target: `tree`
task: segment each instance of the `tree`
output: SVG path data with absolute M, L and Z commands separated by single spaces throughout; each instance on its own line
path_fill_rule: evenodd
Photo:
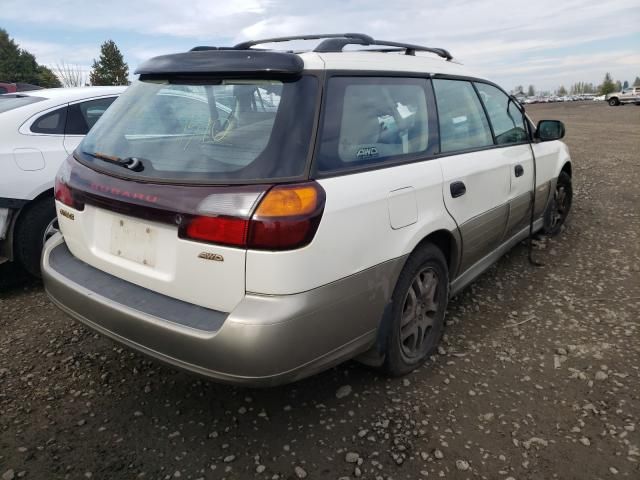
M 81 69 L 76 65 L 71 65 L 61 61 L 61 64 L 56 64 L 55 70 L 57 75 L 60 79 L 65 87 L 79 87 L 85 85 L 85 77 Z
M 59 79 L 53 71 L 46 66 L 40 65 L 38 68 L 38 76 L 39 80 L 38 85 L 47 88 L 54 88 L 63 87 Z
M 528 95 L 530 97 L 535 96 L 535 87 L 533 85 L 529 85 L 527 93 L 527 97 Z
M 521 85 L 519 85 L 514 88 L 513 93 L 515 94 L 523 92 L 523 86 Z
M 640 77 L 637 76 L 634 81 L 633 86 L 640 87 Z
M 90 77 L 91 84 L 103 86 L 114 85 L 129 85 L 128 77 L 129 71 L 128 66 L 124 61 L 122 54 L 113 40 L 108 40 L 101 45 L 100 56 L 98 60 L 94 60 Z
M 599 93 L 602 95 L 606 95 L 612 93 L 616 91 L 616 87 L 611 77 L 610 73 L 607 72 L 603 81 L 599 88 Z
M 557 92 L 558 95 L 561 96 L 565 96 L 567 95 L 567 91 L 565 87 L 561 85 Z
M 625 80 L 623 83 L 622 88 L 625 89 L 629 88 L 629 82 Z
M 37 63 L 34 55 L 23 49 L 11 39 L 5 30 L 0 29 L 0 80 L 11 82 L 21 82 L 39 85 L 45 87 L 59 87 L 60 83 L 52 72 L 48 68 Z
M 622 84 L 618 79 L 615 83 L 615 91 L 618 92 L 622 90 Z

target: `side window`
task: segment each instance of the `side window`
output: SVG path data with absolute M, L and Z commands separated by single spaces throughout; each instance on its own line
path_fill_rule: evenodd
M 430 142 L 425 79 L 413 78 L 371 77 L 334 77 L 329 80 L 317 167 L 319 172 L 328 172 L 386 162 L 391 162 L 406 156 L 430 152 L 430 147 L 436 142 Z
M 0 86 L 0 94 L 3 94 L 8 92 L 8 89 L 4 87 Z
M 52 134 L 64 134 L 65 123 L 67 114 L 67 108 L 66 106 L 45 114 L 38 118 L 31 126 L 30 130 L 35 133 Z
M 86 135 L 93 126 L 111 104 L 115 101 L 116 97 L 110 97 L 86 101 L 70 105 L 68 111 L 65 130 L 65 134 L 70 135 Z
M 497 144 L 502 145 L 522 142 L 527 141 L 528 137 L 524 123 L 523 115 L 519 110 L 513 100 L 499 89 L 491 85 L 480 83 L 475 84 L 477 89 L 488 114 L 493 129 Z
M 441 151 L 445 153 L 493 145 L 493 140 L 490 128 L 479 99 L 471 83 L 467 81 L 436 79 L 433 83 L 438 109 Z

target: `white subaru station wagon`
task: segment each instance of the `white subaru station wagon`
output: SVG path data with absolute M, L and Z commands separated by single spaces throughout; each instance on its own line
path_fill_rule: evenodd
M 125 345 L 170 364 L 224 382 L 248 385 L 272 385 L 297 380 L 354 357 L 396 376 L 410 372 L 432 355 L 442 335 L 447 301 L 510 249 L 534 232 L 558 233 L 567 217 L 572 197 L 570 158 L 561 121 L 545 120 L 534 126 L 517 101 L 492 82 L 479 77 L 452 60 L 447 50 L 374 39 L 364 34 L 331 34 L 250 41 L 228 48 L 196 47 L 192 51 L 153 58 L 138 68 L 139 80 L 108 110 L 58 172 L 55 193 L 60 232 L 47 242 L 41 263 L 47 293 L 62 310 L 89 327 Z M 313 51 L 258 50 L 254 45 L 302 39 L 319 39 Z

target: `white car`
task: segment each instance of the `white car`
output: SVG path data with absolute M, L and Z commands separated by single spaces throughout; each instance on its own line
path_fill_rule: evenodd
M 85 87 L 44 89 L 0 95 L 0 204 L 0 263 L 10 260 L 18 260 L 32 275 L 39 275 L 39 262 L 43 241 L 55 232 L 55 206 L 53 200 L 53 189 L 55 175 L 63 161 L 77 146 L 100 116 L 126 87 Z
M 313 51 L 296 53 L 254 49 L 255 41 L 224 49 L 206 48 L 151 59 L 138 68 L 139 80 L 109 109 L 61 168 L 56 180 L 56 204 L 61 232 L 47 241 L 42 259 L 43 279 L 50 298 L 70 316 L 110 338 L 173 365 L 226 382 L 251 385 L 269 385 L 296 380 L 355 356 L 396 376 L 418 367 L 434 352 L 443 333 L 447 301 L 532 232 L 559 233 L 572 201 L 571 162 L 560 121 L 544 120 L 534 126 L 517 101 L 498 86 L 457 63 L 442 49 L 377 40 L 362 34 L 303 37 L 323 40 Z M 365 45 L 368 50 L 342 52 L 346 45 Z

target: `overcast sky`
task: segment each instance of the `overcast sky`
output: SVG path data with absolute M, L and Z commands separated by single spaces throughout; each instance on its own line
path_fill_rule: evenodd
M 99 0 L 0 0 L 0 23 L 19 44 L 36 55 L 38 62 L 52 66 L 60 62 L 76 64 L 88 70 L 93 59 L 97 57 L 100 43 L 110 38 L 119 45 L 132 72 L 139 63 L 152 56 L 186 50 L 196 45 L 229 45 L 244 39 L 305 33 L 362 32 L 381 39 L 401 41 L 447 48 L 458 60 L 509 89 L 517 85 L 534 84 L 537 89 L 553 90 L 563 83 L 566 87 L 577 81 L 599 83 L 607 70 L 616 79 L 632 82 L 640 73 L 640 0 L 619 0 L 608 2 L 601 0 L 536 0 L 528 2 L 469 0 L 319 0 L 315 1 L 253 0 Z

